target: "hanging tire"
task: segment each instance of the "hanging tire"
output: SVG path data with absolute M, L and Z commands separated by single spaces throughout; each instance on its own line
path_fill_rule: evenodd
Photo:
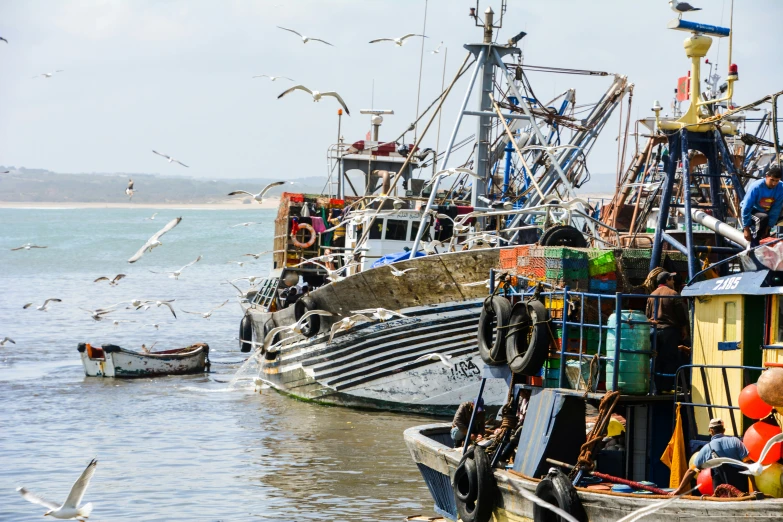
M 511 311 L 511 303 L 503 296 L 492 296 L 484 302 L 478 324 L 478 344 L 480 356 L 484 362 L 490 365 L 500 365 L 506 363 L 505 342 Z
M 545 362 L 549 349 L 551 335 L 548 320 L 548 313 L 545 306 L 539 300 L 532 300 L 517 303 L 514 307 L 509 320 L 509 330 L 505 343 L 505 352 L 510 370 L 514 373 L 529 376 L 534 376 L 538 375 Z
M 543 246 L 562 246 L 576 248 L 586 248 L 588 245 L 584 235 L 575 227 L 568 225 L 559 225 L 550 228 L 540 237 L 539 244 Z
M 304 314 L 309 311 L 316 310 L 317 308 L 313 299 L 309 296 L 305 296 L 296 301 L 294 305 L 294 312 L 296 320 L 299 321 Z M 320 330 L 321 323 L 320 316 L 316 314 L 312 314 L 306 321 L 301 328 L 301 332 L 304 337 L 309 338 L 317 335 Z
M 239 343 L 241 352 L 246 353 L 252 351 L 252 334 L 253 336 L 252 322 L 249 315 L 244 315 L 240 323 L 239 334 Z
M 459 483 L 456 482 L 457 476 L 455 472 L 455 481 L 452 485 L 454 492 L 459 518 L 464 522 L 487 522 L 491 519 L 493 509 L 496 503 L 497 495 L 497 488 L 491 466 L 490 459 L 483 447 L 475 446 L 466 453 L 461 466 L 464 471 L 465 477 L 461 479 Z M 475 499 L 470 500 L 470 486 L 471 480 L 476 489 Z M 473 462 L 476 467 L 463 465 L 469 461 Z M 462 493 L 457 495 L 458 487 Z M 460 495 L 466 499 L 461 500 Z
M 473 459 L 473 454 L 475 446 L 471 446 L 463 456 L 455 472 L 452 483 L 455 499 L 459 502 L 474 502 L 477 497 L 478 491 L 478 485 L 476 465 Z
M 586 522 L 587 518 L 584 509 L 578 496 L 577 492 L 566 475 L 559 470 L 553 468 L 545 478 L 540 481 L 534 494 L 541 499 L 565 511 L 581 522 Z M 536 522 L 561 522 L 562 518 L 553 512 L 538 505 L 534 505 L 533 511 L 534 515 L 533 520 Z

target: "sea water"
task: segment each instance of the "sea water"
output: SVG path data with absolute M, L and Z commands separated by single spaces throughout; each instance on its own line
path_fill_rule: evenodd
M 0 520 L 39 521 L 46 508 L 27 502 L 14 490 L 22 485 L 49 500 L 62 501 L 91 458 L 98 458 L 98 468 L 83 501 L 95 503 L 91 521 L 344 520 L 399 520 L 413 513 L 432 513 L 430 496 L 404 444 L 403 429 L 431 421 L 425 417 L 355 411 L 300 402 L 242 379 L 228 392 L 228 383 L 249 355 L 240 352 L 236 338 L 242 313 L 233 288 L 221 282 L 249 275 L 266 276 L 272 263 L 270 254 L 254 260 L 241 254 L 272 250 L 275 210 L 0 209 L 0 340 L 7 335 L 17 342 L 0 347 Z M 198 342 L 209 343 L 213 370 L 209 374 L 123 380 L 85 377 L 77 349 L 78 342 L 110 343 L 133 349 L 157 342 L 154 350 L 181 347 Z M 85 311 L 135 299 L 175 299 L 176 320 L 166 307 L 135 311 L 120 306 L 103 321 L 95 323 Z M 178 215 L 184 220 L 162 238 L 162 245 L 133 265 L 126 262 L 149 237 Z M 201 255 L 203 260 L 184 270 L 178 281 L 153 272 L 175 271 Z M 46 298 L 62 298 L 45 312 L 21 308 L 26 303 L 41 304 Z M 115 287 L 92 281 L 100 276 L 114 277 L 118 272 L 128 275 Z M 204 312 L 228 299 L 229 303 L 216 311 L 209 320 L 182 311 Z M 14 252 L 9 249 L 29 242 L 48 248 Z M 263 225 L 231 227 L 249 220 Z M 243 268 L 228 261 L 245 261 Z M 132 321 L 113 326 L 112 320 Z

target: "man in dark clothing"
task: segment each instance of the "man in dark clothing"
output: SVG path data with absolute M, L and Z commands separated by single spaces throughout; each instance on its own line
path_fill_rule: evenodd
M 657 352 L 655 360 L 656 375 L 655 382 L 658 392 L 674 390 L 674 379 L 670 376 L 663 376 L 657 374 L 666 374 L 673 375 L 682 363 L 679 347 L 688 336 L 688 317 L 683 303 L 680 299 L 666 298 L 659 299 L 649 298 L 646 307 L 646 316 L 653 324 L 651 328 L 651 344 Z M 675 281 L 673 274 L 666 272 L 661 272 L 657 277 L 658 288 L 652 292 L 650 296 L 679 296 L 678 292 L 674 289 Z
M 454 416 L 452 424 L 451 435 L 456 447 L 461 446 L 466 437 L 474 406 L 474 401 L 468 401 L 460 404 Z M 479 399 L 473 426 L 471 432 L 471 440 L 481 440 L 485 430 L 485 421 L 484 404 L 483 399 Z

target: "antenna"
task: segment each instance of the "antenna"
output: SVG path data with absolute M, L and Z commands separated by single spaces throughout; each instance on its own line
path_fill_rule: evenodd
M 385 110 L 365 109 L 360 110 L 360 114 L 369 114 L 373 115 L 371 119 L 372 129 L 372 135 L 373 141 L 378 141 L 379 128 L 383 121 L 383 117 L 380 115 L 393 115 L 395 111 L 391 110 Z

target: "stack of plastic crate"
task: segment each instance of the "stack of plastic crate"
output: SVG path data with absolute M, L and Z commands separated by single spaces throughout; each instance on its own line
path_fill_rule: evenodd
M 616 264 L 615 255 L 613 250 L 589 250 L 588 268 L 590 279 L 588 287 L 589 291 L 595 293 L 615 293 L 618 288 L 618 284 L 616 270 Z
M 651 255 L 651 250 L 647 249 L 624 249 L 616 251 L 620 253 L 620 265 L 625 277 L 630 285 L 635 286 L 643 284 L 649 273 L 649 267 Z
M 587 288 L 587 283 L 589 275 L 588 264 L 588 256 L 586 250 L 582 250 L 565 247 L 543 247 L 546 271 L 545 272 L 546 282 L 557 287 L 563 287 L 567 286 L 572 290 L 583 290 Z

